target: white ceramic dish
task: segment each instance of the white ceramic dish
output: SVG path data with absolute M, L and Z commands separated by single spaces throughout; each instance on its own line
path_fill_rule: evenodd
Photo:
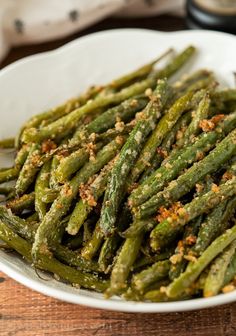
M 192 70 L 205 67 L 214 70 L 223 85 L 234 86 L 234 80 L 233 73 L 236 69 L 235 61 L 236 57 L 236 37 L 227 34 L 205 31 L 186 31 L 171 33 L 166 33 L 137 29 L 125 29 L 96 33 L 79 39 L 55 51 L 25 58 L 7 67 L 0 72 L 0 138 L 16 134 L 21 124 L 29 117 L 43 110 L 53 106 L 82 91 L 91 84 L 104 83 L 154 58 L 171 46 L 179 50 L 190 44 L 197 46 L 199 50 L 198 54 L 184 71 Z M 46 281 L 38 277 L 34 270 L 21 259 L 0 250 L 0 269 L 12 278 L 28 287 L 47 295 L 66 301 L 98 308 L 120 311 L 133 312 L 173 312 L 203 308 L 231 302 L 236 300 L 236 291 L 210 298 L 168 303 L 140 303 L 123 301 L 115 297 L 105 301 L 102 295 L 84 290 L 79 290 L 50 278 Z

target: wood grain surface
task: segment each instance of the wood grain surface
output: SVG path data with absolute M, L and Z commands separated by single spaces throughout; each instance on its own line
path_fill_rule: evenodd
M 66 336 L 90 336 L 94 335 L 101 336 L 141 336 L 145 335 L 150 336 L 236 336 L 236 304 L 227 305 L 220 307 L 197 311 L 180 313 L 158 314 L 135 314 L 112 312 L 88 308 L 71 304 L 64 303 L 54 299 L 43 296 L 28 289 L 0 273 L 0 336 L 40 336 L 45 335 Z
M 67 336 L 90 336 L 94 335 L 101 336 L 125 336 L 129 335 L 136 336 L 153 335 L 168 336 L 236 336 L 236 304 L 226 305 L 221 307 L 189 312 L 164 314 L 137 314 L 119 313 L 88 308 L 61 302 L 34 292 L 19 284 L 0 273 L 0 336 L 40 336 L 44 335 Z
M 181 313 L 159 314 L 137 314 L 119 313 L 93 309 L 61 302 L 32 291 L 21 285 L 0 272 L 0 336 L 84 336 L 98 335 L 99 336 L 128 336 L 141 336 L 145 335 L 150 336 L 236 336 L 236 303 L 219 307 L 203 310 Z M 131 19 L 108 19 L 84 31 L 64 39 L 39 45 L 34 45 L 20 47 L 12 50 L 4 61 L 0 66 L 0 68 L 5 66 L 25 56 L 59 47 L 65 43 L 85 34 L 100 30 L 106 29 L 128 27 L 138 27 L 168 31 L 184 29 L 185 27 L 184 20 L 168 16 L 130 20 Z

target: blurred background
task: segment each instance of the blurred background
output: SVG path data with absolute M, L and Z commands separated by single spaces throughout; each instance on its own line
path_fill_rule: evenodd
M 0 0 L 0 67 L 3 68 L 8 64 L 25 56 L 49 50 L 54 49 L 78 37 L 94 32 L 109 29 L 134 27 L 151 29 L 163 31 L 173 31 L 187 29 L 211 29 L 223 31 L 235 34 L 236 30 L 236 0 L 122 0 L 10 0 Z

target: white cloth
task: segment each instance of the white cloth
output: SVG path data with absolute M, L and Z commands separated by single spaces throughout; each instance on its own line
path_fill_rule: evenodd
M 4 57 L 11 47 L 22 44 L 37 43 L 54 39 L 59 38 L 80 30 L 108 16 L 114 15 L 127 16 L 141 16 L 161 14 L 165 12 L 173 12 L 177 14 L 183 7 L 184 0 L 0 0 L 0 60 Z

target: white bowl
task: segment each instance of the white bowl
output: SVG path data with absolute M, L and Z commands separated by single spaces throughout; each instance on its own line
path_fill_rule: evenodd
M 105 83 L 120 75 L 137 67 L 154 58 L 170 47 L 180 50 L 191 44 L 195 45 L 199 50 L 196 56 L 184 70 L 186 72 L 205 67 L 214 70 L 223 85 L 234 86 L 234 80 L 233 71 L 236 71 L 235 61 L 236 57 L 236 38 L 232 35 L 207 31 L 186 31 L 170 33 L 165 33 L 140 29 L 121 29 L 96 33 L 76 40 L 57 50 L 25 58 L 7 67 L 0 72 L 0 138 L 11 136 L 15 135 L 23 122 L 28 118 L 33 115 L 62 102 L 66 99 L 76 95 L 92 84 Z M 203 308 L 231 302 L 236 300 L 236 291 L 210 298 L 202 298 L 185 301 L 162 303 L 142 303 L 124 301 L 116 297 L 106 300 L 100 294 L 85 290 L 79 290 L 50 278 L 46 281 L 38 277 L 35 271 L 20 258 L 0 250 L 0 269 L 12 278 L 30 288 L 47 295 L 69 302 L 99 308 L 119 311 L 134 312 L 172 312 Z M 0 165 L 3 160 L 0 156 Z

